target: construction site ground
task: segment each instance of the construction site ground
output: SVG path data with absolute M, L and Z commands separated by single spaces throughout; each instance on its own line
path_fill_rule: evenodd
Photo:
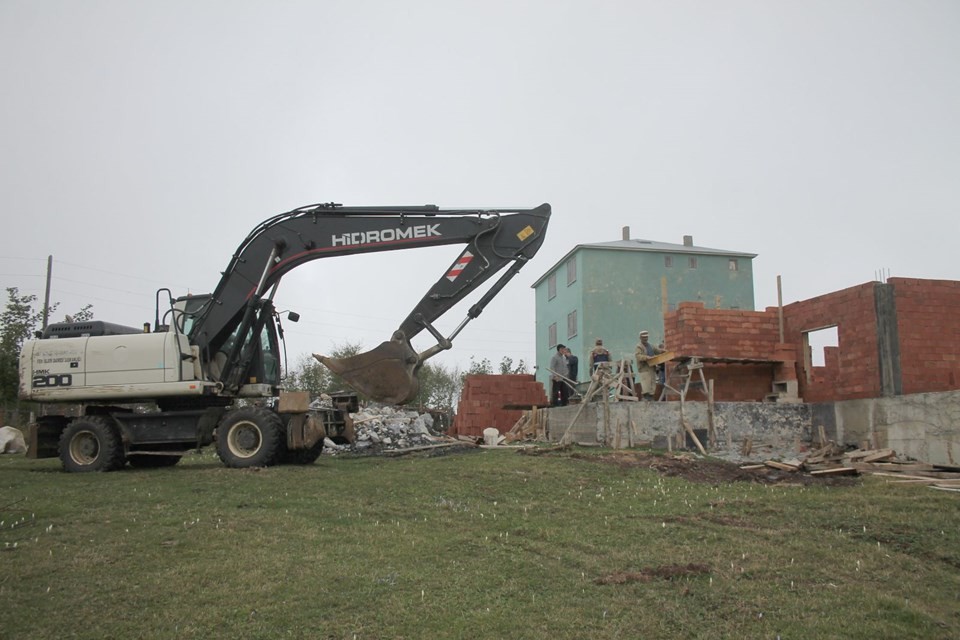
M 858 478 L 851 476 L 818 477 L 807 474 L 787 471 L 772 468 L 756 469 L 742 469 L 740 465 L 712 458 L 705 458 L 688 453 L 657 453 L 643 450 L 627 451 L 620 450 L 601 453 L 572 453 L 572 458 L 600 464 L 611 464 L 625 469 L 636 468 L 649 468 L 666 477 L 679 477 L 689 481 L 714 484 L 732 482 L 751 482 L 765 484 L 777 484 L 786 483 L 804 485 L 833 486 L 847 486 L 859 482 Z

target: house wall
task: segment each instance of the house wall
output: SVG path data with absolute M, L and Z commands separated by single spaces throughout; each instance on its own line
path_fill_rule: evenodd
M 880 338 L 876 308 L 876 287 L 879 283 L 870 282 L 784 306 L 785 341 L 799 347 L 799 394 L 807 402 L 877 397 L 881 396 L 881 366 L 878 346 Z M 804 337 L 804 333 L 832 326 L 837 326 L 838 346 L 836 350 L 826 353 L 825 367 L 814 367 L 810 364 L 812 356 Z
M 665 339 L 663 314 L 666 307 L 688 300 L 700 301 L 709 307 L 753 309 L 754 301 L 752 258 L 736 256 L 738 269 L 732 272 L 729 267 L 731 256 L 690 253 L 603 249 L 584 247 L 572 254 L 571 259 L 577 261 L 578 281 L 568 286 L 566 278 L 566 260 L 541 280 L 535 288 L 536 303 L 537 381 L 549 385 L 548 363 L 554 352 L 548 343 L 548 326 L 557 322 L 559 341 L 567 345 L 581 362 L 579 380 L 586 380 L 589 354 L 597 338 L 602 338 L 613 359 L 632 358 L 640 330 L 649 330 L 652 344 L 658 344 Z M 577 310 L 578 322 L 576 336 L 567 334 L 567 313 Z M 550 273 L 557 275 L 557 296 L 550 301 L 547 296 Z M 698 268 L 690 269 L 688 259 L 696 257 Z M 665 256 L 671 256 L 673 267 L 665 267 Z M 665 284 L 666 304 L 663 295 Z
M 654 345 L 662 340 L 661 288 L 659 275 L 649 276 L 644 274 L 659 274 L 655 255 L 636 252 L 585 249 L 580 252 L 584 257 L 584 317 L 585 352 L 580 358 L 587 357 L 597 338 L 602 338 L 613 359 L 632 358 L 640 329 L 649 329 Z
M 574 354 L 581 354 L 583 350 L 580 314 L 583 312 L 582 293 L 583 287 L 583 268 L 582 257 L 578 252 L 559 265 L 551 273 L 556 273 L 557 283 L 556 297 L 550 299 L 548 295 L 548 274 L 535 289 L 536 319 L 536 359 L 537 365 L 536 380 L 545 386 L 549 385 L 550 374 L 548 370 L 550 360 L 556 352 L 555 345 L 551 345 L 548 339 L 550 324 L 557 323 L 557 342 L 567 345 Z M 578 310 L 578 327 L 577 336 L 569 339 L 567 329 L 567 315 L 574 310 Z M 577 263 L 577 280 L 568 286 L 567 279 L 567 263 L 570 259 Z M 584 365 L 580 365 L 581 377 L 584 370 Z M 580 356 L 581 363 L 585 362 L 585 358 Z
M 952 281 L 891 278 L 887 283 L 871 282 L 784 306 L 784 345 L 779 345 L 779 324 L 777 308 L 756 312 L 709 309 L 698 303 L 683 303 L 665 316 L 666 338 L 669 349 L 683 355 L 731 358 L 763 358 L 783 363 L 770 370 L 761 365 L 706 365 L 705 376 L 714 379 L 716 400 L 761 400 L 775 381 L 797 378 L 800 397 L 809 402 L 848 400 L 960 389 L 960 282 Z M 836 327 L 838 346 L 824 348 L 824 366 L 814 366 L 808 333 L 829 327 Z M 697 392 L 689 397 L 701 398 Z
M 955 281 L 890 278 L 887 282 L 893 286 L 899 341 L 899 358 L 903 393 L 912 393 L 960 389 L 960 282 Z
M 685 302 L 679 304 L 676 310 L 665 316 L 667 348 L 679 354 L 711 358 L 770 360 L 770 363 L 705 364 L 703 371 L 705 379 L 714 381 L 714 399 L 724 401 L 760 401 L 773 390 L 773 381 L 783 378 L 793 380 L 796 376 L 793 366 L 795 359 L 792 351 L 783 352 L 779 345 L 779 327 L 776 309 L 761 311 L 751 311 L 708 309 L 700 302 Z M 706 399 L 706 391 L 692 386 L 687 396 L 691 400 Z M 786 362 L 791 371 L 783 372 L 782 367 L 772 361 Z M 669 383 L 676 388 L 680 381 L 675 380 Z

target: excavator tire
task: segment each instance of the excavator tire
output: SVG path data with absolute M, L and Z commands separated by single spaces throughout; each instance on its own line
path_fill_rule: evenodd
M 312 464 L 318 459 L 322 452 L 323 448 L 323 440 L 321 440 L 312 447 L 308 449 L 297 449 L 293 450 L 287 449 L 284 454 L 283 459 L 283 464 L 302 465 L 307 465 Z
M 217 454 L 227 467 L 242 468 L 270 466 L 278 463 L 285 452 L 285 436 L 281 419 L 276 413 L 259 407 L 244 407 L 225 414 L 217 427 L 216 440 Z
M 79 472 L 112 471 L 121 469 L 125 463 L 125 455 L 119 430 L 108 416 L 87 416 L 73 421 L 64 429 L 59 442 L 59 454 L 64 470 L 68 472 Z

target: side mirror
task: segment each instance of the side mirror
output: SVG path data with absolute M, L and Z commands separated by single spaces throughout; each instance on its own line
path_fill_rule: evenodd
M 299 321 L 301 315 L 295 312 L 291 311 L 287 313 L 287 319 L 291 322 L 295 323 Z

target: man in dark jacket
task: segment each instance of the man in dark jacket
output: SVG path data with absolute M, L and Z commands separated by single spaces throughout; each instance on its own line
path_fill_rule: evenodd
M 567 406 L 570 392 L 570 388 L 566 379 L 569 378 L 569 367 L 566 354 L 569 353 L 564 344 L 558 344 L 556 348 L 556 353 L 551 359 L 549 367 L 550 371 L 551 387 L 551 406 Z

